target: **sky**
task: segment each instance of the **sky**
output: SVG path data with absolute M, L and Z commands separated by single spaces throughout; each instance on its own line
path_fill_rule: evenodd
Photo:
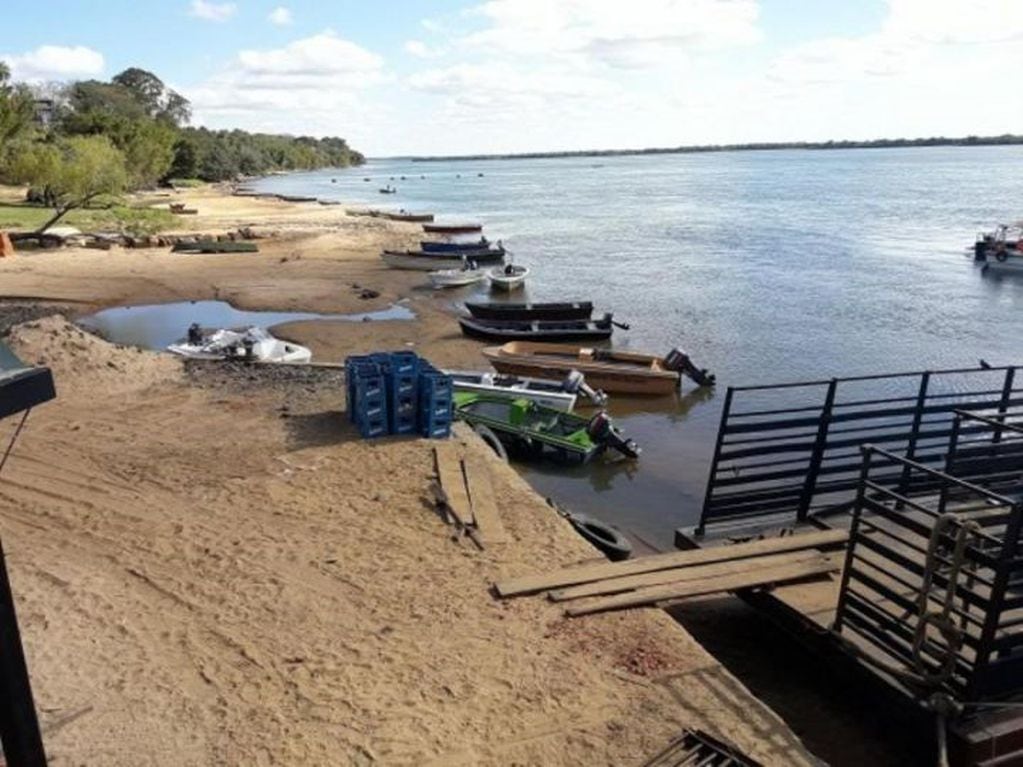
M 132 65 L 151 70 L 193 103 L 193 125 L 308 135 L 338 135 L 369 156 L 501 153 L 728 143 L 1023 133 L 1023 97 L 1017 88 L 1023 61 L 1023 0 L 393 0 L 45 0 L 4 0 L 4 33 L 0 53 L 17 79 L 35 83 L 109 77 Z

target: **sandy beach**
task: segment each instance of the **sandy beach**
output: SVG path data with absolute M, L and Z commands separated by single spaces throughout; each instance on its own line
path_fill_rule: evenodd
M 419 226 L 345 215 L 343 207 L 239 197 L 208 188 L 173 193 L 200 214 L 182 218 L 182 231 L 225 232 L 248 226 L 265 235 L 258 254 L 180 255 L 165 248 L 96 250 L 69 248 L 0 258 L 0 331 L 15 322 L 6 341 L 27 361 L 52 367 L 59 399 L 35 410 L 0 483 L 0 524 L 46 745 L 53 764 L 64 765 L 626 765 L 643 763 L 686 727 L 700 727 L 730 740 L 766 765 L 815 764 L 792 732 L 662 610 L 642 609 L 570 620 L 541 596 L 500 602 L 489 593 L 493 582 L 599 557 L 518 475 L 461 428 L 453 439 L 459 451 L 484 457 L 511 542 L 480 549 L 456 538 L 435 509 L 432 443 L 418 439 L 360 440 L 344 414 L 343 378 L 338 370 L 304 369 L 264 371 L 221 365 L 187 365 L 166 355 L 117 346 L 77 329 L 68 319 L 107 306 L 216 298 L 242 308 L 348 313 L 374 311 L 404 300 L 417 321 L 305 322 L 281 326 L 278 334 L 310 347 L 321 362 L 381 349 L 413 349 L 438 365 L 480 366 L 479 345 L 460 336 L 448 295 L 425 288 L 422 273 L 387 270 L 377 255 L 382 247 L 409 247 L 420 239 Z M 0 422 L 0 438 L 9 438 L 15 423 Z M 380 292 L 376 299 L 359 298 L 363 288 Z

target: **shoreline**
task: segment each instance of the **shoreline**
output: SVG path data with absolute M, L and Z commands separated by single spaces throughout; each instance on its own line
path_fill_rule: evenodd
M 336 370 L 263 376 L 223 366 L 192 368 L 168 355 L 117 347 L 54 317 L 32 317 L 23 315 L 8 339 L 26 361 L 53 367 L 59 399 L 36 410 L 0 484 L 0 520 L 46 746 L 54 762 L 161 763 L 544 764 L 638 764 L 660 750 L 687 725 L 722 735 L 767 765 L 815 764 L 791 730 L 662 610 L 646 609 L 571 620 L 541 597 L 499 602 L 488 592 L 494 581 L 599 557 L 514 470 L 483 449 L 476 436 L 459 428 L 455 449 L 484 457 L 511 542 L 482 550 L 455 542 L 433 507 L 432 442 L 418 439 L 359 440 L 341 410 L 344 394 Z M 260 254 L 180 255 L 163 248 L 97 250 L 66 248 L 0 259 L 2 291 L 86 310 L 129 304 L 217 298 L 244 308 L 333 312 L 372 311 L 407 297 L 416 321 L 289 323 L 280 330 L 324 360 L 385 348 L 411 348 L 440 365 L 479 365 L 478 343 L 461 338 L 444 293 L 420 289 L 423 274 L 386 269 L 376 254 L 383 245 L 400 247 L 419 237 L 419 226 L 346 216 L 340 208 L 230 196 L 207 188 L 174 195 L 200 212 L 182 223 L 183 232 L 247 225 L 279 234 L 259 241 Z M 352 283 L 381 292 L 371 300 L 359 299 Z

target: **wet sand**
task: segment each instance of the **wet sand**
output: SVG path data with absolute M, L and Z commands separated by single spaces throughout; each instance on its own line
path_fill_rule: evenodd
M 641 764 L 686 726 L 701 726 L 730 739 L 768 765 L 813 763 L 792 732 L 661 610 L 647 609 L 566 621 L 557 606 L 539 597 L 501 602 L 488 593 L 493 581 L 597 557 L 518 475 L 460 430 L 459 449 L 485 455 L 510 543 L 480 550 L 454 540 L 433 505 L 432 444 L 418 439 L 361 442 L 343 414 L 343 384 L 335 371 L 262 374 L 243 368 L 186 365 L 172 357 L 111 345 L 54 316 L 16 325 L 8 340 L 24 359 L 53 367 L 60 398 L 37 409 L 0 482 L 0 522 L 47 747 L 54 764 L 146 765 L 269 764 L 531 765 Z M 220 298 L 243 308 L 350 313 L 380 309 L 407 297 L 418 322 L 293 323 L 279 332 L 311 347 L 321 361 L 383 348 L 414 348 L 439 365 L 476 365 L 479 344 L 461 339 L 444 296 L 420 288 L 424 275 L 385 269 L 376 251 L 418 241 L 418 227 L 345 216 L 342 208 L 228 197 L 206 190 L 176 196 L 201 212 L 182 225 L 204 233 L 248 225 L 281 233 L 260 242 L 261 254 L 173 255 L 166 249 L 101 251 L 66 249 L 0 260 L 0 297 L 18 297 L 28 313 L 47 303 L 78 313 L 120 304 Z M 362 301 L 352 283 L 381 292 L 380 298 Z M 10 420 L 0 423 L 0 439 L 14 430 Z

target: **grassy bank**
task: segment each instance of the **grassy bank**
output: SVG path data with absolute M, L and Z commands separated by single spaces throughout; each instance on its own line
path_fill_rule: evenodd
M 168 210 L 155 208 L 116 204 L 109 207 L 76 209 L 71 211 L 58 222 L 58 226 L 72 226 L 85 231 L 122 231 L 136 235 L 154 234 L 174 227 L 177 219 Z M 31 231 L 37 229 L 53 216 L 52 209 L 32 204 L 0 201 L 0 230 Z

